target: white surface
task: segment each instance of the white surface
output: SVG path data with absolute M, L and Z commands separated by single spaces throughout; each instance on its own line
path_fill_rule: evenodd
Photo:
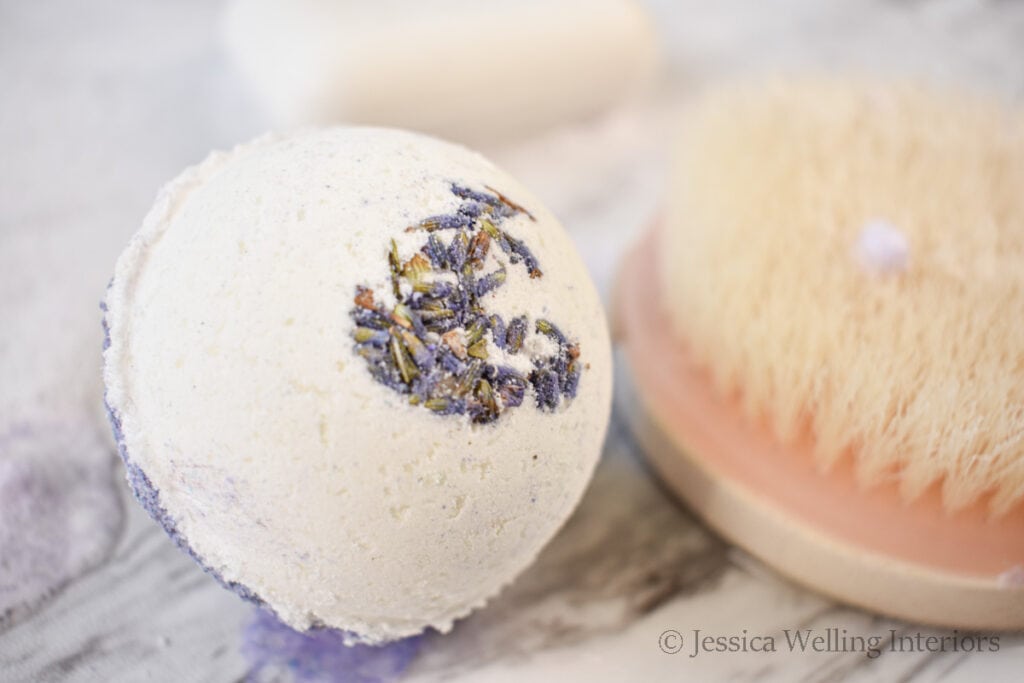
M 139 225 L 159 184 L 210 151 L 249 139 L 267 127 L 265 116 L 245 92 L 218 46 L 219 6 L 205 1 L 157 2 L 28 3 L 5 0 L 0 9 L 0 256 L 0 416 L 7 423 L 64 410 L 89 417 L 97 433 L 109 434 L 99 407 L 99 303 L 119 251 Z M 446 636 L 429 639 L 409 675 L 409 680 L 524 681 L 720 680 L 797 681 L 1013 681 L 1019 679 L 1023 640 L 1004 635 L 997 653 L 887 653 L 873 660 L 856 653 L 666 655 L 657 646 L 665 629 L 779 634 L 784 628 L 845 628 L 860 635 L 920 629 L 838 606 L 794 586 L 718 542 L 661 490 L 641 463 L 631 440 L 616 418 L 595 478 L 578 512 L 528 571 L 485 609 L 476 612 Z M 245 675 L 248 665 L 238 652 L 239 628 L 252 610 L 205 575 L 169 541 L 135 503 L 125 500 L 125 518 L 118 544 L 100 566 L 82 575 L 32 615 L 0 630 L 0 679 L 7 681 L 236 681 Z M 669 40 L 674 94 L 717 77 L 786 63 L 859 64 L 964 74 L 1018 93 L 1024 92 L 1020 38 L 1024 29 L 1024 5 L 983 0 L 836 2 L 805 0 L 767 3 L 658 0 L 658 27 Z M 650 153 L 658 147 L 656 120 L 625 115 L 587 129 L 563 132 L 490 156 L 536 191 L 574 236 L 603 293 L 608 291 L 619 250 L 654 214 L 661 180 Z

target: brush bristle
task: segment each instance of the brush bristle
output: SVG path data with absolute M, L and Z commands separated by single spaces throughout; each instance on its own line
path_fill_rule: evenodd
M 952 511 L 984 499 L 993 515 L 1003 514 L 1024 499 L 1024 116 L 999 103 L 971 96 L 898 85 L 807 81 L 732 88 L 708 95 L 686 112 L 675 151 L 674 172 L 659 267 L 672 328 L 725 394 L 738 397 L 749 419 L 765 420 L 785 442 L 810 436 L 820 465 L 829 466 L 842 457 L 855 457 L 858 478 L 867 485 L 894 478 L 907 501 L 939 483 L 945 507 Z

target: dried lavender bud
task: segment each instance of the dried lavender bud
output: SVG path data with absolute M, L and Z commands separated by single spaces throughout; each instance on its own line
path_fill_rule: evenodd
M 370 310 L 375 310 L 375 305 L 373 293 L 371 289 L 359 286 L 357 286 L 357 293 L 354 300 L 357 306 Z
M 449 348 L 457 359 L 465 360 L 467 356 L 466 345 L 463 336 L 464 331 L 456 329 L 447 332 L 441 337 L 444 344 Z
M 456 272 L 461 271 L 467 258 L 469 243 L 465 230 L 460 230 L 456 236 L 449 245 L 448 250 L 448 259 L 451 269 Z
M 401 276 L 411 284 L 413 291 L 418 292 L 426 292 L 430 290 L 432 284 L 427 277 L 432 270 L 429 260 L 421 254 L 417 253 L 408 261 L 404 265 L 401 272 Z
M 489 206 L 494 206 L 499 204 L 501 200 L 497 196 L 483 192 L 478 192 L 469 188 L 452 183 L 451 190 L 454 195 L 461 199 L 473 200 L 473 202 Z
M 422 250 L 429 258 L 433 267 L 439 270 L 447 269 L 448 261 L 446 248 L 438 236 L 431 234 L 428 237 L 427 243 L 423 246 Z
M 442 369 L 449 374 L 455 376 L 461 375 L 465 369 L 465 365 L 457 358 L 454 352 L 441 349 L 438 353 L 438 360 Z
M 481 297 L 502 285 L 505 281 L 507 276 L 505 268 L 501 267 L 500 269 L 488 274 L 476 282 L 476 296 Z
M 466 351 L 467 355 L 476 358 L 485 360 L 489 357 L 486 348 L 486 339 L 481 339 L 468 347 Z
M 475 344 L 482 339 L 483 335 L 487 328 L 487 324 L 485 320 L 477 318 L 470 326 L 466 328 L 465 342 L 467 346 Z
M 390 346 L 391 355 L 404 383 L 408 385 L 419 373 L 412 360 L 408 351 L 404 345 L 397 332 L 391 335 Z
M 421 337 L 425 336 L 427 331 L 418 312 L 405 303 L 398 303 L 393 310 L 391 316 L 392 320 L 401 326 L 408 329 L 412 329 Z
M 557 406 L 559 402 L 561 392 L 558 375 L 552 371 L 544 369 L 537 369 L 531 375 L 531 380 L 536 396 L 536 403 L 539 408 L 546 410 L 554 410 Z
M 410 315 L 411 309 L 406 305 L 402 303 L 398 303 L 392 311 L 390 317 L 393 322 L 403 327 L 410 329 L 412 328 L 412 323 Z
M 497 314 L 492 314 L 488 319 L 489 325 L 491 329 L 493 342 L 499 349 L 506 350 L 506 328 L 503 319 Z
M 464 414 L 466 410 L 466 405 L 464 400 L 456 398 L 444 397 L 431 398 L 424 402 L 425 407 L 435 412 L 443 415 Z
M 434 355 L 424 343 L 415 335 L 402 329 L 399 333 L 402 340 L 417 366 L 421 369 L 429 369 L 434 363 Z
M 478 231 L 474 236 L 470 243 L 468 250 L 468 258 L 475 269 L 479 269 L 483 268 L 490 244 L 490 239 L 487 233 L 483 231 Z
M 512 212 L 510 215 L 514 215 L 518 213 L 523 213 L 532 221 L 537 221 L 531 212 L 530 212 L 522 206 L 514 202 L 500 192 L 489 185 L 485 185 L 485 188 L 496 196 L 499 201 L 504 207 Z
M 400 297 L 401 293 L 399 284 L 399 280 L 401 276 L 401 269 L 400 260 L 398 255 L 397 244 L 395 240 L 391 239 L 390 243 L 389 262 L 393 292 L 396 297 Z
M 565 378 L 562 384 L 562 390 L 563 396 L 570 398 L 574 398 L 577 392 L 581 371 L 579 363 L 573 361 L 569 364 Z
M 552 323 L 544 319 L 538 319 L 536 323 L 536 331 L 549 337 L 555 341 L 560 345 L 567 345 L 566 339 L 563 333 Z
M 473 219 L 477 218 L 488 209 L 487 205 L 482 203 L 470 200 L 463 203 L 457 210 L 458 213 Z
M 355 341 L 360 344 L 369 344 L 375 346 L 383 347 L 388 343 L 389 335 L 386 330 L 357 326 L 353 334 Z
M 522 404 L 525 396 L 526 384 L 511 383 L 502 386 L 499 390 L 499 395 L 501 399 L 502 405 L 506 408 L 518 407 Z
M 423 230 L 429 232 L 433 232 L 439 230 L 448 230 L 461 228 L 469 226 L 472 221 L 472 217 L 467 215 L 457 213 L 452 215 L 442 215 L 429 217 L 420 221 L 417 225 L 407 228 L 405 232 L 412 232 L 418 230 Z
M 376 310 L 370 310 L 363 308 L 358 308 L 353 310 L 351 316 L 357 326 L 378 329 L 387 329 L 392 324 L 389 318 Z
M 511 367 L 494 365 L 488 350 L 487 329 L 496 348 L 515 354 L 522 350 L 530 326 L 526 315 L 517 316 L 506 325 L 501 316 L 487 311 L 482 297 L 504 285 L 509 271 L 503 263 L 492 272 L 480 276 L 495 242 L 513 266 L 522 263 L 531 277 L 541 277 L 539 265 L 528 247 L 501 227 L 504 221 L 521 213 L 533 218 L 525 209 L 489 187 L 486 193 L 453 184 L 450 190 L 462 200 L 455 213 L 428 217 L 406 231 L 426 231 L 426 241 L 410 259 L 402 264 L 395 239 L 390 242 L 387 259 L 396 304 L 389 309 L 376 303 L 372 290 L 358 285 L 352 310 L 354 351 L 365 360 L 373 379 L 407 397 L 410 404 L 423 407 L 439 415 L 467 415 L 475 424 L 494 422 L 504 410 L 522 406 L 527 390 L 533 390 L 539 410 L 554 411 L 562 400 L 575 397 L 580 377 L 579 349 L 550 320 L 536 320 L 535 331 L 554 340 L 559 348 L 551 355 L 531 359 L 535 369 L 526 377 Z M 439 231 L 455 231 L 446 244 Z
M 468 405 L 470 414 L 474 422 L 481 423 L 486 423 L 495 420 L 501 411 L 490 383 L 485 379 L 481 379 L 478 383 L 474 392 L 474 401 Z
M 517 263 L 520 258 L 526 266 L 531 278 L 537 278 L 542 276 L 539 264 L 529 248 L 520 240 L 511 237 L 506 234 L 505 237 L 509 244 L 512 255 L 510 259 L 513 263 Z
M 517 259 L 513 262 L 518 262 L 518 258 L 513 254 L 511 245 L 507 236 L 504 232 L 498 229 L 490 220 L 484 219 L 479 220 L 481 230 L 487 234 L 492 241 L 496 242 L 504 253 Z
M 458 380 L 455 389 L 456 395 L 460 396 L 464 396 L 471 391 L 482 376 L 484 367 L 484 363 L 479 360 L 472 360 L 469 364 L 466 370 Z
M 357 345 L 356 350 L 358 355 L 372 364 L 377 364 L 383 361 L 386 354 L 382 347 L 367 345 Z M 390 340 L 390 335 L 388 335 L 388 340 Z
M 525 384 L 527 381 L 526 377 L 513 368 L 506 366 L 495 366 L 491 375 L 491 379 L 496 383 L 500 385 L 505 383 L 514 382 L 519 382 Z
M 522 347 L 526 337 L 528 323 L 525 316 L 518 316 L 512 320 L 509 324 L 506 335 L 506 340 L 507 350 L 511 353 L 516 354 Z
M 430 296 L 439 299 L 443 299 L 451 295 L 454 288 L 451 282 L 441 281 L 432 283 L 427 292 Z

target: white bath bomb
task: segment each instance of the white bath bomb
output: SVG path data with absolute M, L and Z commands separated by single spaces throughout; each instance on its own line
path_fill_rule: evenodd
M 498 592 L 529 564 L 575 508 L 596 464 L 610 411 L 611 360 L 604 314 L 586 270 L 558 221 L 517 182 L 468 149 L 415 134 L 385 129 L 337 128 L 261 139 L 227 153 L 215 153 L 168 185 L 119 260 L 106 302 L 105 379 L 108 405 L 135 494 L 176 540 L 225 583 L 270 608 L 294 628 L 325 626 L 350 631 L 354 641 L 381 642 L 415 634 L 430 626 L 441 631 Z

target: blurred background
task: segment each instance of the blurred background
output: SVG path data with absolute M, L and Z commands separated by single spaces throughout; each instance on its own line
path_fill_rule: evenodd
M 709 84 L 782 72 L 838 70 L 961 84 L 1018 98 L 1024 93 L 1024 4 L 1005 0 L 867 0 L 857 1 L 525 0 L 521 2 L 281 0 L 88 2 L 0 0 L 0 681 L 166 681 L 303 680 L 551 680 L 565 676 L 604 680 L 663 680 L 679 676 L 684 664 L 656 651 L 657 634 L 666 627 L 730 624 L 764 630 L 800 620 L 885 631 L 887 623 L 796 589 L 707 533 L 654 482 L 617 417 L 594 485 L 578 513 L 530 572 L 491 605 L 444 637 L 429 636 L 400 650 L 367 653 L 360 661 L 331 659 L 332 644 L 297 640 L 254 617 L 254 610 L 220 588 L 179 552 L 130 500 L 102 409 L 100 302 L 118 253 L 139 225 L 160 186 L 213 149 L 229 148 L 270 129 L 344 122 L 412 127 L 472 145 L 522 180 L 564 221 L 607 301 L 621 252 L 655 217 L 663 191 L 664 154 L 676 108 Z M 973 659 L 826 657 L 815 659 L 737 657 L 686 663 L 686 674 L 702 681 L 734 677 L 770 680 L 933 680 L 948 669 L 950 680 L 992 680 L 1024 656 L 1020 642 L 1008 638 L 1000 655 Z

